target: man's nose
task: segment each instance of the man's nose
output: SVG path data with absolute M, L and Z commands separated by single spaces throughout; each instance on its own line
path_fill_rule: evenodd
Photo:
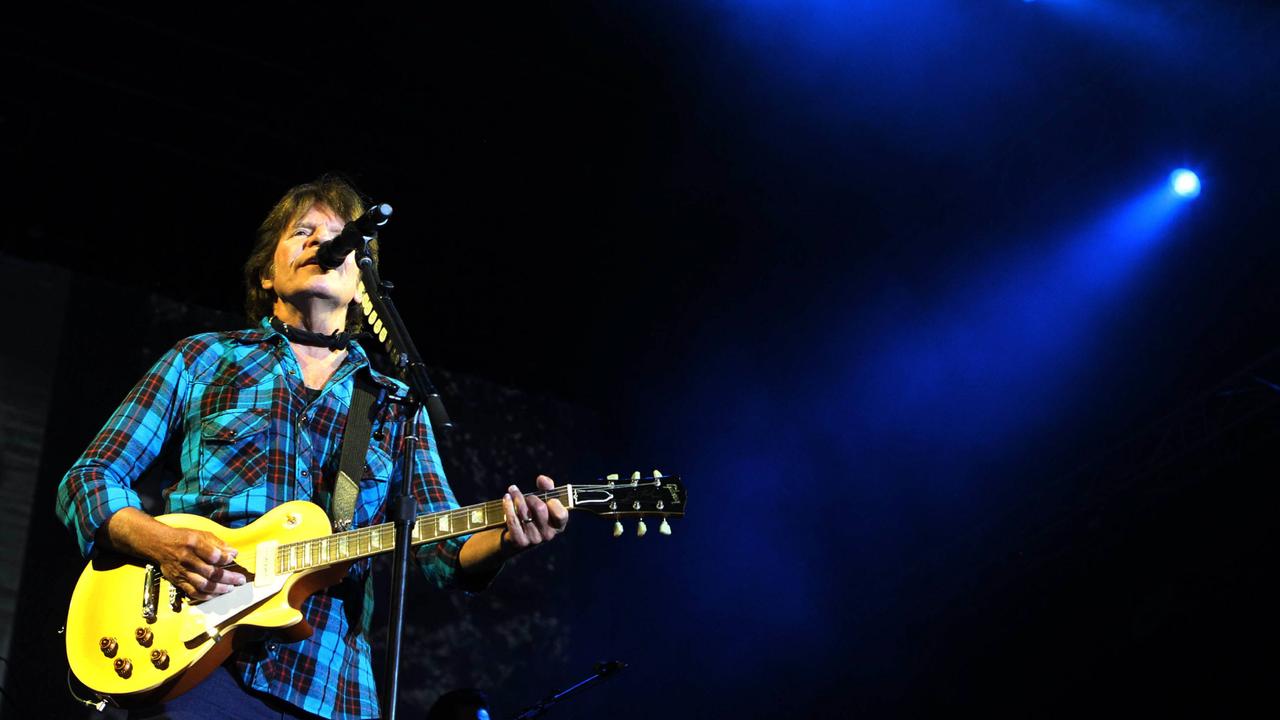
M 339 236 L 342 232 L 342 228 L 325 227 L 321 228 L 318 228 L 313 237 L 318 239 L 318 242 L 322 243 L 331 241 Z

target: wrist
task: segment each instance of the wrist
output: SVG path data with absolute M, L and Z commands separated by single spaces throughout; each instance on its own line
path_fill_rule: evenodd
M 519 546 L 511 540 L 509 529 L 503 528 L 500 533 L 499 540 L 499 545 L 497 554 L 497 558 L 500 562 L 504 562 L 522 553 L 526 549 Z
M 505 562 L 520 551 L 509 539 L 506 528 L 495 528 L 472 535 L 463 545 L 459 552 L 459 564 L 462 570 L 469 573 L 482 573 L 495 571 Z

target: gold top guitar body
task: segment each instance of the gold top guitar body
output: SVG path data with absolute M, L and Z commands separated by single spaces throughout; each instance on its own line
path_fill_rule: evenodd
M 231 654 L 234 630 L 242 626 L 289 629 L 288 636 L 302 640 L 312 632 L 298 608 L 312 593 L 340 581 L 351 561 L 286 573 L 274 572 L 272 552 L 281 544 L 312 540 L 330 535 L 330 520 L 321 508 L 308 502 L 291 502 L 278 506 L 245 528 L 229 529 L 200 516 L 181 514 L 161 515 L 157 520 L 170 526 L 210 531 L 238 550 L 237 564 L 245 570 L 248 583 L 205 602 L 189 601 L 159 574 L 157 566 L 115 554 L 101 554 L 86 567 L 78 581 L 71 600 L 65 636 L 68 660 L 72 671 L 81 682 L 104 697 L 158 700 L 179 694 L 198 682 Z

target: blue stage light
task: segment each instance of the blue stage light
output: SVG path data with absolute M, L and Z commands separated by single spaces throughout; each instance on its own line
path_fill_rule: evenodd
M 1174 193 L 1181 197 L 1190 199 L 1198 196 L 1201 190 L 1201 184 L 1199 178 L 1193 171 L 1186 169 L 1178 169 L 1173 172 L 1170 177 L 1170 183 Z

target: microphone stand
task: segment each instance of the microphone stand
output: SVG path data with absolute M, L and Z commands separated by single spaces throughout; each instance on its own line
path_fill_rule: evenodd
M 563 690 L 555 693 L 521 712 L 514 720 L 531 720 L 541 717 L 556 704 L 564 700 L 569 696 L 586 688 L 602 682 L 617 672 L 627 667 L 626 663 L 615 661 L 598 663 L 595 667 L 595 673 Z
M 448 431 L 453 427 L 438 392 L 429 377 L 424 363 L 388 293 L 394 286 L 381 280 L 369 251 L 368 243 L 374 236 L 365 236 L 363 247 L 355 251 L 363 288 L 362 311 L 367 323 L 390 357 L 394 375 L 410 388 L 405 398 L 391 399 L 404 407 L 404 431 L 403 468 L 398 480 L 393 480 L 388 489 L 388 518 L 395 522 L 395 541 L 392 564 L 392 580 L 388 626 L 386 686 L 383 705 L 385 720 L 396 720 L 406 584 L 412 537 L 412 527 L 417 511 L 409 480 L 413 467 L 413 453 L 426 439 L 412 436 L 413 420 L 424 405 L 431 427 L 439 431 Z

